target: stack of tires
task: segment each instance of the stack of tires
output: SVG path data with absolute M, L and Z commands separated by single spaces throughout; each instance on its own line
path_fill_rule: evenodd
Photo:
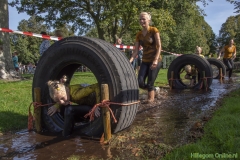
M 202 89 L 207 87 L 211 87 L 212 81 L 214 79 L 220 78 L 220 70 L 221 68 L 223 77 L 226 73 L 226 68 L 224 64 L 220 61 L 216 59 L 213 58 L 205 59 L 197 55 L 193 54 L 185 54 L 187 55 L 182 55 L 173 60 L 168 69 L 168 72 L 167 77 L 169 81 L 169 85 L 171 85 L 173 90 L 174 89 L 185 89 L 189 88 L 188 85 L 183 82 L 183 78 L 181 77 L 181 73 L 185 66 L 188 65 L 194 65 L 197 69 L 200 77 L 199 78 L 198 82 L 191 87 L 193 89 Z M 217 74 L 213 74 L 213 67 L 217 68 Z M 203 83 L 203 80 L 206 80 L 206 83 Z M 205 84 L 206 86 L 203 85 Z

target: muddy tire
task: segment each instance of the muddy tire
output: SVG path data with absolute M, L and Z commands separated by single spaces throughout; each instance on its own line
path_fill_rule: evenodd
M 64 74 L 70 77 L 70 81 L 75 71 L 79 68 L 80 64 L 84 65 L 92 71 L 96 78 L 100 88 L 100 84 L 108 84 L 109 90 L 110 101 L 118 103 L 129 103 L 138 101 L 139 97 L 139 90 L 136 75 L 126 56 L 119 50 L 111 44 L 99 39 L 84 37 L 69 37 L 54 43 L 44 54 L 41 58 L 36 69 L 33 81 L 32 90 L 36 87 L 41 87 L 41 102 L 44 104 L 52 103 L 47 86 L 47 81 L 58 79 Z M 110 106 L 117 120 L 115 124 L 111 118 L 111 125 L 112 133 L 115 133 L 129 127 L 132 123 L 136 115 L 138 108 L 138 104 L 134 104 L 129 106 L 111 105 Z M 60 132 L 63 128 L 63 117 L 59 113 L 55 114 L 51 117 L 47 115 L 47 110 L 50 106 L 46 107 L 42 107 L 42 123 L 43 127 L 52 132 Z M 81 130 L 82 133 L 89 136 L 101 136 L 103 132 L 102 116 L 83 126 Z
M 178 57 L 173 60 L 168 69 L 168 80 L 172 79 L 171 78 L 171 73 L 173 70 L 173 84 L 172 88 L 175 89 L 184 89 L 188 88 L 187 85 L 184 84 L 181 79 L 180 74 L 185 65 L 194 65 L 197 67 L 200 74 L 200 78 L 199 82 L 195 84 L 192 88 L 195 89 L 199 89 L 209 87 L 212 83 L 212 70 L 211 66 L 207 60 L 197 55 L 191 54 L 187 54 Z M 203 80 L 202 79 L 203 75 L 202 71 L 205 71 L 205 77 L 209 77 L 207 79 L 207 86 L 202 86 L 203 84 Z M 169 80 L 169 84 L 170 86 L 170 82 Z
M 215 69 L 215 67 L 217 68 L 216 73 L 214 69 L 213 70 L 213 79 L 219 79 L 220 77 L 220 68 L 222 68 L 222 76 L 225 76 L 226 74 L 226 68 L 225 64 L 221 61 L 217 59 L 213 58 L 208 58 L 210 59 L 207 59 L 211 66 L 213 66 Z

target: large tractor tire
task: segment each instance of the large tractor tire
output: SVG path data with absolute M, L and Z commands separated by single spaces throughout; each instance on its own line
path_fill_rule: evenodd
M 212 66 L 213 74 L 213 79 L 219 79 L 220 77 L 220 68 L 222 68 L 222 76 L 225 76 L 226 74 L 226 68 L 225 64 L 221 61 L 217 59 L 213 58 L 209 58 L 207 59 L 211 66 Z
M 197 55 L 193 54 L 188 54 L 177 57 L 173 60 L 168 69 L 168 73 L 167 77 L 169 81 L 169 85 L 171 85 L 171 75 L 173 71 L 173 81 L 172 89 L 187 89 L 188 87 L 184 82 L 183 84 L 180 74 L 185 65 L 193 65 L 197 68 L 200 75 L 199 81 L 191 88 L 194 89 L 199 89 L 209 87 L 212 83 L 212 68 L 208 61 L 205 59 Z M 206 85 L 207 86 L 203 86 L 203 71 L 205 71 L 205 77 L 207 78 Z
M 118 103 L 131 103 L 139 100 L 139 91 L 138 82 L 134 71 L 126 56 L 118 49 L 111 44 L 102 40 L 93 38 L 83 37 L 69 37 L 54 43 L 43 55 L 39 61 L 34 76 L 32 88 L 39 87 L 41 88 L 41 103 L 46 104 L 53 103 L 52 99 L 50 98 L 47 83 L 48 80 L 59 80 L 63 75 L 67 75 L 71 79 L 73 76 L 75 71 L 79 68 L 80 64 L 84 65 L 92 71 L 96 78 L 100 87 L 101 84 L 108 84 L 109 90 L 110 101 Z M 133 104 L 128 106 L 114 105 L 113 104 L 109 106 L 112 110 L 117 121 L 115 124 L 111 118 L 111 125 L 112 133 L 115 133 L 129 127 L 132 123 L 136 115 L 139 104 Z M 43 127 L 52 132 L 59 132 L 63 130 L 64 118 L 60 113 L 57 113 L 52 116 L 47 116 L 47 111 L 50 105 L 47 107 L 42 107 L 41 117 Z M 98 137 L 102 135 L 103 129 L 102 114 L 101 117 L 97 118 L 93 121 L 88 123 L 81 128 L 81 132 L 86 135 Z

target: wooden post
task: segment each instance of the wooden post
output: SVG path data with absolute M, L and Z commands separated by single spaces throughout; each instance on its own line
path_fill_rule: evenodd
M 41 107 L 40 107 L 36 109 L 34 109 L 35 125 L 35 127 L 37 132 L 41 132 L 42 131 L 41 122 Z M 39 104 L 41 101 L 41 88 L 37 87 L 35 88 L 34 89 L 34 102 L 38 102 Z
M 207 91 L 207 79 L 205 79 L 205 71 L 203 71 L 203 86 Z
M 222 73 L 222 68 L 219 69 L 219 76 L 221 85 L 222 83 L 223 78 Z
M 170 86 L 170 90 L 172 90 L 173 83 L 174 71 L 171 71 L 171 75 Z
M 103 118 L 104 132 L 104 144 L 107 144 L 108 142 L 111 138 L 111 127 L 110 116 L 110 112 L 108 108 L 104 107 L 102 109 Z M 102 100 L 109 100 L 109 89 L 107 84 L 102 84 L 101 87 L 101 94 Z

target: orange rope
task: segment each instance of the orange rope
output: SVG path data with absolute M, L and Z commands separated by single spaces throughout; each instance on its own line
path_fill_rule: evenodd
M 94 113 L 97 107 L 104 107 L 108 108 L 110 112 L 115 123 L 117 123 L 117 121 L 110 107 L 108 107 L 112 104 L 124 106 L 128 106 L 130 105 L 139 103 L 140 101 L 129 103 L 126 104 L 125 102 L 125 104 L 121 103 L 110 102 L 109 100 L 103 100 L 103 101 L 99 103 L 94 105 L 94 107 L 88 112 L 90 113 L 88 113 L 83 117 L 87 118 L 88 116 L 90 117 L 90 121 L 94 120 Z
M 29 106 L 28 121 L 28 131 L 34 130 L 33 129 L 33 120 L 35 120 L 33 114 L 31 112 L 31 106 L 34 106 L 34 112 L 35 110 L 36 109 L 40 107 L 45 106 L 46 106 L 54 104 L 55 103 L 51 103 L 42 105 L 41 103 L 37 102 L 32 102 L 32 104 L 31 102 Z
M 113 113 L 113 112 L 109 106 L 112 104 L 124 106 L 128 106 L 130 105 L 139 103 L 140 101 L 129 103 L 125 104 L 121 103 L 110 102 L 109 100 L 103 100 L 101 103 L 95 104 L 93 108 L 83 117 L 87 118 L 88 116 L 90 117 L 90 121 L 94 120 L 94 113 L 96 108 L 99 107 L 107 107 L 109 110 L 113 118 L 115 123 L 117 123 L 117 121 Z M 33 120 L 35 120 L 33 114 L 31 112 L 31 106 L 34 106 L 34 110 L 40 107 L 51 105 L 55 104 L 56 103 L 42 104 L 38 102 L 32 102 L 32 104 L 31 102 L 29 106 L 28 123 L 28 131 L 34 130 L 33 129 Z

